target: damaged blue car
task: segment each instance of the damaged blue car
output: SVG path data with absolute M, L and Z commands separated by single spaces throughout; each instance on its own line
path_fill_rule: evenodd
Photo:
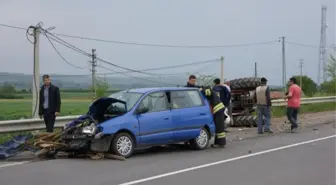
M 215 133 L 215 126 L 209 104 L 205 98 L 198 89 L 194 88 L 166 87 L 168 88 L 144 88 L 127 90 L 114 93 L 107 97 L 96 100 L 90 107 L 88 113 L 66 125 L 64 134 L 61 137 L 63 141 L 69 145 L 68 150 L 78 152 L 85 152 L 89 151 L 96 152 L 109 152 L 126 158 L 131 156 L 136 149 L 184 142 L 189 144 L 195 149 L 201 150 L 206 149 Z

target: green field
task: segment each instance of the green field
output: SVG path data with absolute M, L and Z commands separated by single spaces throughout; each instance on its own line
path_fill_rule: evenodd
M 64 99 L 91 99 L 93 96 L 93 94 L 89 92 L 61 92 L 61 98 Z M 23 97 L 25 99 L 32 99 L 32 94 L 30 93 L 19 93 L 16 95 Z M 110 95 L 112 93 L 106 93 L 106 96 Z
M 31 100 L 27 99 L 0 99 L 0 120 L 10 120 L 15 119 L 30 118 L 32 114 L 32 105 Z M 88 111 L 88 107 L 92 101 L 86 98 L 78 99 L 72 99 L 63 99 L 61 107 L 61 116 L 72 115 L 78 115 L 86 113 Z M 317 112 L 327 111 L 331 110 L 335 110 L 335 102 L 330 102 L 326 103 L 321 103 L 302 105 L 300 112 L 302 113 Z M 285 107 L 272 107 L 272 116 L 277 117 L 285 115 Z
M 30 118 L 32 114 L 32 105 L 31 100 L 8 100 L 0 99 L 0 120 L 9 120 L 13 119 Z M 70 115 L 78 115 L 86 113 L 88 111 L 88 107 L 92 101 L 88 100 L 62 100 L 61 109 L 61 116 Z

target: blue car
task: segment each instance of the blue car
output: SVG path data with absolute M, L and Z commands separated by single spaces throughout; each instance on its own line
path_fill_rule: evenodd
M 215 127 L 210 107 L 208 102 L 198 89 L 194 88 L 168 87 L 166 88 L 144 88 L 134 89 L 113 93 L 109 97 L 98 99 L 91 105 L 87 114 L 82 116 L 68 125 L 66 129 L 69 130 L 61 137 L 68 143 L 70 147 L 77 151 L 80 149 L 88 149 L 94 152 L 111 152 L 126 158 L 131 156 L 136 149 L 168 144 L 187 142 L 194 148 L 200 150 L 206 149 L 212 136 L 215 134 Z

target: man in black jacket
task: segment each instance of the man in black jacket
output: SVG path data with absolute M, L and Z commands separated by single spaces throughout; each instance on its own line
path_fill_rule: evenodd
M 189 87 L 200 88 L 200 86 L 196 86 L 196 76 L 195 75 L 191 75 L 190 74 L 189 79 L 187 83 L 188 84 L 183 87 Z
M 44 120 L 46 127 L 47 132 L 53 132 L 55 121 L 56 116 L 59 116 L 60 114 L 61 99 L 60 94 L 59 88 L 51 83 L 50 76 L 48 75 L 43 75 L 43 79 L 44 83 L 40 90 L 39 107 L 39 115 L 41 119 L 44 118 Z

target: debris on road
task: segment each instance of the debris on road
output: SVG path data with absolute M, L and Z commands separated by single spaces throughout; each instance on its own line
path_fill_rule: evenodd
M 37 158 L 46 158 L 75 157 L 77 156 L 76 152 L 66 152 L 69 146 L 61 141 L 61 136 L 64 131 L 59 131 L 54 133 L 34 133 L 32 134 L 15 136 L 14 138 L 0 146 L 0 159 L 4 160 L 14 156 L 27 150 L 33 152 Z M 86 157 L 90 157 L 90 158 L 95 160 L 102 159 L 113 159 L 120 160 L 124 161 L 126 159 L 123 157 L 108 153 L 98 153 L 88 152 L 86 153 L 78 153 L 78 156 Z

